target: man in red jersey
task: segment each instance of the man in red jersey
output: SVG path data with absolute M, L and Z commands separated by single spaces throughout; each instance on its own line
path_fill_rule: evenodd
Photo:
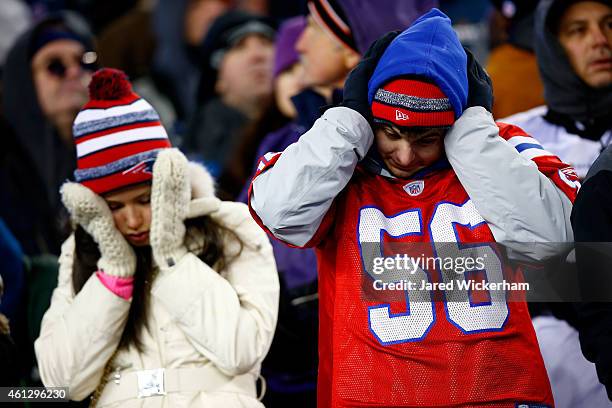
M 476 293 L 463 289 L 442 287 L 450 275 L 466 280 L 469 274 L 479 274 L 481 281 L 499 281 L 505 270 L 491 242 L 501 243 L 518 259 L 537 260 L 557 254 L 554 246 L 544 244 L 572 240 L 569 216 L 578 185 L 572 169 L 542 149 L 536 141 L 517 128 L 495 123 L 490 115 L 492 95 L 489 79 L 476 61 L 463 50 L 447 16 L 434 8 L 401 34 L 390 34 L 376 42 L 347 80 L 342 106 L 329 109 L 301 139 L 281 153 L 270 153 L 263 157 L 250 191 L 251 213 L 263 228 L 282 241 L 298 247 L 315 246 L 319 263 L 320 328 L 319 347 L 320 358 L 318 400 L 320 407 L 553 407 L 552 394 L 525 302 L 507 300 L 504 292 Z M 454 265 L 407 262 L 400 256 L 405 248 L 416 248 L 429 258 L 487 258 L 478 266 Z M 406 285 L 392 295 L 371 294 L 402 282 Z M 531 147 L 529 156 L 522 154 L 525 144 Z

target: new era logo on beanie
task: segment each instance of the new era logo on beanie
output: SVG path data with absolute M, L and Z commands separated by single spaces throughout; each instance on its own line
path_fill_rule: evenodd
M 89 101 L 78 114 L 73 125 L 73 131 L 77 154 L 77 169 L 74 174 L 76 180 L 98 194 L 102 194 L 125 187 L 152 180 L 152 166 L 160 149 L 172 147 L 157 113 L 149 103 L 134 93 L 126 75 L 122 71 L 106 68 L 98 71 L 93 75 L 89 88 Z
M 432 83 L 428 82 L 424 79 L 409 78 L 401 78 L 392 80 L 376 91 L 371 105 L 374 122 L 390 124 L 400 127 L 430 128 L 435 127 L 451 127 L 455 120 L 453 109 L 449 100 L 439 87 Z

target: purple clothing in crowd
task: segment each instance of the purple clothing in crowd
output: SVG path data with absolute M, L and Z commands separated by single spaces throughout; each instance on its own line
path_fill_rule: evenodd
M 295 45 L 299 37 L 306 26 L 306 18 L 303 16 L 298 16 L 287 20 L 281 25 L 277 33 L 275 46 L 276 50 L 273 71 L 274 78 L 278 77 L 279 74 L 299 61 L 299 55 L 295 48 Z
M 292 289 L 309 283 L 317 279 L 317 265 L 315 253 L 313 249 L 303 249 L 291 248 L 274 238 L 270 239 L 273 249 L 277 265 L 278 272 L 282 273 L 288 289 Z M 263 139 L 259 149 L 257 157 L 261 157 L 266 153 L 270 151 L 282 151 L 288 146 L 298 140 L 305 130 L 295 123 L 290 123 L 277 131 L 269 134 Z M 245 202 L 247 197 L 245 192 L 244 196 Z
M 313 125 L 315 120 L 320 116 L 319 108 L 326 104 L 325 98 L 311 90 L 306 90 L 291 98 L 298 112 L 297 120 L 288 124 L 282 128 L 265 136 L 258 148 L 256 156 L 257 162 L 252 166 L 254 175 L 259 158 L 270 152 L 282 152 L 290 145 L 298 140 L 301 135 Z M 289 290 L 308 284 L 316 280 L 317 276 L 317 269 L 316 256 L 313 249 L 302 249 L 289 247 L 271 237 L 272 245 L 279 273 L 282 275 Z M 248 191 L 251 179 L 247 182 L 237 200 L 246 203 L 248 199 Z
M 275 239 L 270 239 L 273 249 L 278 271 L 282 274 L 288 289 L 291 289 L 305 285 L 317 279 L 317 268 L 316 257 L 313 249 L 299 249 L 289 247 Z M 262 141 L 259 148 L 257 156 L 258 158 L 269 152 L 283 151 L 288 146 L 297 141 L 305 130 L 295 123 L 289 123 L 284 127 L 267 135 Z M 244 187 L 237 200 L 247 203 L 250 179 L 248 184 Z
M 419 17 L 431 9 L 439 6 L 439 0 L 378 0 L 374 1 L 370 0 L 337 0 L 337 2 L 345 13 L 347 21 L 358 49 L 363 56 L 371 44 L 385 33 L 394 30 L 403 30 Z

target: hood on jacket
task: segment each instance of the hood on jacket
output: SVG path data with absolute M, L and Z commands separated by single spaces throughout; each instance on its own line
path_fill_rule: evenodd
M 215 195 L 215 188 L 214 181 L 211 175 L 202 165 L 195 162 L 188 162 L 191 191 L 191 200 L 189 206 L 187 218 L 194 218 L 209 214 L 219 209 L 221 202 Z
M 612 171 L 612 145 L 609 145 L 600 155 L 593 164 L 589 170 L 583 182 L 583 184 L 587 180 L 595 175 L 599 172 L 603 170 Z
M 422 16 L 391 42 L 381 58 L 368 84 L 368 101 L 370 105 L 377 90 L 386 83 L 395 78 L 405 76 L 417 76 L 424 77 L 434 82 L 444 93 L 448 98 L 453 108 L 456 119 L 461 115 L 467 104 L 468 89 L 467 70 L 467 56 L 458 38 L 451 25 L 451 20 L 438 9 L 434 9 Z
M 79 15 L 69 12 L 64 12 L 47 17 L 25 32 L 18 38 L 7 56 L 3 76 L 3 114 L 13 130 L 16 144 L 20 145 L 31 159 L 31 163 L 37 176 L 42 179 L 47 189 L 47 194 L 51 203 L 59 202 L 59 196 L 58 189 L 61 182 L 71 175 L 75 166 L 74 153 L 65 146 L 43 114 L 39 104 L 31 72 L 31 53 L 39 32 L 50 24 L 60 24 L 81 39 L 86 49 L 93 50 L 93 37 L 85 21 Z
M 392 0 L 337 0 L 328 2 L 327 6 L 332 7 L 337 14 L 343 14 L 350 29 L 353 42 L 353 46 L 362 56 L 375 40 L 387 32 L 395 30 L 403 30 L 422 14 L 439 5 L 439 0 L 406 0 L 402 1 Z
M 559 12 L 560 5 L 564 7 L 578 1 L 558 0 L 542 0 L 536 10 L 535 31 L 535 47 L 538 64 L 544 87 L 545 100 L 549 108 L 553 111 L 570 116 L 574 120 L 586 123 L 609 115 L 612 110 L 612 85 L 602 88 L 596 89 L 589 86 L 578 77 L 572 68 L 563 48 L 559 42 L 556 35 L 551 29 L 551 24 L 546 23 L 554 19 Z

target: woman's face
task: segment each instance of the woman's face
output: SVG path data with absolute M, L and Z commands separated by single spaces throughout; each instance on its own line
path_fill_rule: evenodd
M 150 205 L 151 185 L 140 185 L 116 192 L 104 195 L 104 198 L 110 208 L 114 221 L 116 227 L 126 239 L 131 244 L 135 246 L 144 246 L 149 245 L 149 235 L 151 223 L 151 209 Z

